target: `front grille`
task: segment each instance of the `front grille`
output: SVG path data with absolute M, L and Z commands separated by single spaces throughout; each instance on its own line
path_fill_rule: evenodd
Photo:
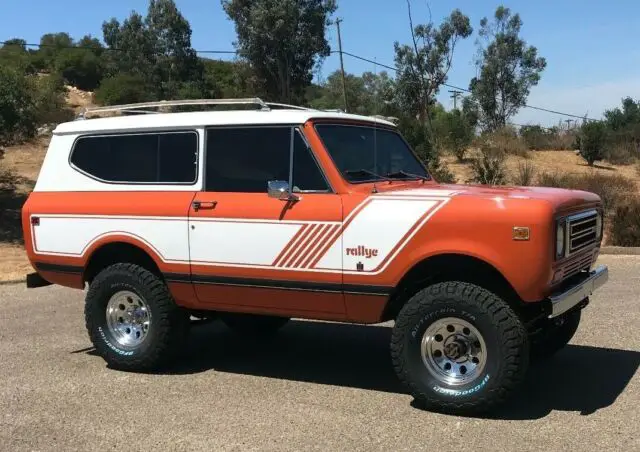
M 590 251 L 589 253 L 565 265 L 562 269 L 562 278 L 566 279 L 584 270 L 589 270 L 592 264 L 593 255 Z
M 581 250 L 589 247 L 597 242 L 598 230 L 597 211 L 593 210 L 568 217 L 567 222 L 568 248 L 569 255 Z

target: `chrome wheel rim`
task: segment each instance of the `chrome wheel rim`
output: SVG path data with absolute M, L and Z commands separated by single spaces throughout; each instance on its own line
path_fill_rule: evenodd
M 107 304 L 106 311 L 106 319 L 108 328 L 115 341 L 120 345 L 131 348 L 137 348 L 145 339 L 149 331 L 151 324 L 151 314 L 146 304 L 142 298 L 136 294 L 130 291 L 119 291 L 112 296 Z
M 462 319 L 454 317 L 448 317 L 437 320 L 427 328 L 422 338 L 421 345 L 422 361 L 432 376 L 442 383 L 452 386 L 467 384 L 476 379 L 483 371 L 486 363 L 487 353 L 485 341 L 479 331 L 470 323 Z

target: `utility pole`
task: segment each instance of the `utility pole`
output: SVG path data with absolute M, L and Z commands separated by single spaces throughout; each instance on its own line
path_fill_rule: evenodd
M 456 90 L 448 90 L 448 91 L 453 94 L 449 97 L 453 98 L 454 105 L 454 109 L 458 108 L 457 107 L 457 99 L 462 93 L 462 91 Z
M 565 119 L 567 120 L 563 120 L 567 123 L 567 130 L 570 130 L 571 128 L 571 122 L 575 121 L 572 119 Z
M 348 112 L 348 108 L 346 88 L 346 84 L 344 67 L 343 58 L 342 46 L 340 28 L 340 24 L 343 20 L 338 18 L 336 22 L 338 36 L 339 52 L 340 56 L 341 74 L 342 78 L 343 96 L 344 109 L 345 113 Z

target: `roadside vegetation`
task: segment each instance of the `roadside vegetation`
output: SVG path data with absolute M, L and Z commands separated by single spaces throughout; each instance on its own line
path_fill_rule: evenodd
M 438 181 L 447 182 L 553 186 L 594 191 L 604 198 L 608 219 L 607 241 L 614 244 L 640 246 L 639 186 L 640 174 L 640 101 L 627 97 L 607 112 L 601 120 L 581 119 L 560 122 L 552 128 L 536 124 L 512 125 L 513 118 L 526 104 L 530 92 L 538 84 L 548 63 L 521 35 L 524 20 L 514 11 L 501 5 L 476 24 L 457 8 L 439 22 L 413 15 L 407 0 L 409 40 L 393 43 L 395 70 L 346 74 L 344 84 L 339 70 L 319 81 L 315 76 L 324 59 L 332 53 L 326 36 L 338 9 L 335 0 L 300 0 L 268 1 L 221 0 L 224 10 L 237 29 L 236 56 L 226 60 L 207 58 L 191 46 L 191 26 L 172 0 L 150 0 L 146 12 L 132 12 L 127 18 L 104 18 L 101 36 L 72 37 L 64 31 L 44 34 L 35 48 L 17 36 L 0 46 L 0 149 L 6 156 L 0 163 L 0 210 L 3 214 L 1 242 L 15 244 L 20 200 L 30 189 L 37 175 L 47 135 L 55 124 L 70 119 L 84 106 L 182 98 L 260 97 L 268 101 L 290 103 L 324 109 L 344 109 L 353 113 L 391 117 Z M 448 82 L 448 72 L 454 64 L 468 64 L 455 57 L 460 42 L 472 39 L 477 42 L 476 75 L 467 85 L 455 109 L 447 111 L 435 98 Z M 227 47 L 213 42 L 209 48 Z

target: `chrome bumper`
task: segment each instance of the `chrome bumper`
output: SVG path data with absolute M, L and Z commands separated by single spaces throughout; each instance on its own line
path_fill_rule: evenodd
M 608 279 L 608 267 L 604 265 L 600 265 L 595 270 L 591 271 L 587 277 L 578 283 L 565 289 L 561 292 L 553 295 L 549 297 L 552 307 L 550 318 L 556 317 L 566 312 L 587 298 L 597 289 L 606 283 Z

